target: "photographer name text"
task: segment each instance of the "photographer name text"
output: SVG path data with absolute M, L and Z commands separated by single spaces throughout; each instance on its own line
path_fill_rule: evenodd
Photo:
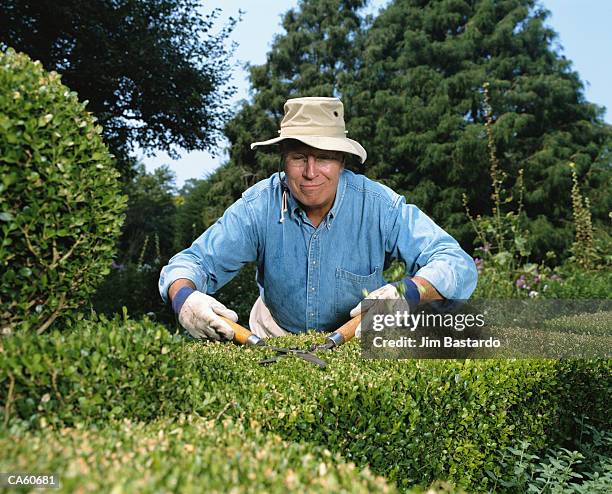
M 375 336 L 372 341 L 372 345 L 377 348 L 499 348 L 501 344 L 499 339 L 492 337 L 484 339 L 467 338 L 463 339 L 457 339 L 448 336 L 441 338 L 433 338 L 427 337 L 415 338 L 403 336 L 395 339 L 387 339 L 381 336 Z

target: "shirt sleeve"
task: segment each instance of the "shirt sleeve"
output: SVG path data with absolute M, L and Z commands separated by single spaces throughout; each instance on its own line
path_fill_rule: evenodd
M 233 278 L 244 264 L 257 260 L 258 240 L 254 216 L 248 204 L 241 198 L 226 210 L 222 217 L 193 242 L 191 246 L 172 257 L 167 264 L 161 271 L 159 281 L 159 291 L 164 302 L 168 302 L 168 290 L 171 284 L 178 279 L 183 278 L 188 279 L 194 283 L 196 290 L 210 294 L 214 293 Z
M 405 262 L 407 271 L 410 276 L 418 276 L 427 280 L 444 297 L 448 299 L 468 299 L 475 289 L 477 281 L 477 271 L 473 259 L 459 246 L 458 242 L 415 206 L 411 204 L 406 204 L 404 196 L 400 196 L 388 211 L 386 231 L 386 243 L 385 248 L 392 258 L 400 259 Z

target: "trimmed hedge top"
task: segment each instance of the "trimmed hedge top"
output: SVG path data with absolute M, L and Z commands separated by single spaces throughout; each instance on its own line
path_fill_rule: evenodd
M 361 360 L 359 343 L 352 342 L 324 355 L 329 364 L 325 372 L 300 359 L 288 358 L 268 367 L 257 366 L 257 360 L 270 353 L 264 349 L 237 347 L 231 344 L 207 344 L 189 342 L 150 322 L 114 321 L 103 320 L 82 322 L 80 330 L 68 333 L 54 332 L 48 336 L 16 335 L 0 340 L 0 403 L 5 403 L 3 414 L 7 425 L 22 423 L 31 428 L 106 424 L 109 420 L 126 419 L 147 421 L 181 414 L 197 414 L 207 419 L 228 418 L 253 430 L 276 433 L 290 442 L 317 444 L 389 479 L 402 488 L 439 479 L 450 480 L 470 490 L 487 489 L 491 484 L 487 470 L 502 478 L 512 470 L 500 456 L 506 448 L 524 440 L 540 449 L 572 434 L 575 416 L 588 415 L 593 423 L 608 424 L 611 378 L 610 361 L 561 361 L 511 360 L 418 361 Z M 277 344 L 304 347 L 321 340 L 320 334 L 281 338 Z
M 111 423 L 102 430 L 87 430 L 83 428 L 66 428 L 22 435 L 17 442 L 14 437 L 0 434 L 0 448 L 3 452 L 0 464 L 1 471 L 20 471 L 52 472 L 58 475 L 62 492 L 94 492 L 157 493 L 162 492 L 199 493 L 251 493 L 258 492 L 285 494 L 289 492 L 334 493 L 395 493 L 396 489 L 382 478 L 374 475 L 367 469 L 359 470 L 351 463 L 321 447 L 288 442 L 277 435 L 249 429 L 229 419 L 214 421 L 191 416 L 183 416 L 176 420 L 166 419 L 148 424 L 127 421 Z
M 45 71 L 39 62 L 33 62 L 25 55 L 9 50 L 0 54 L 0 330 L 4 334 L 19 328 L 43 331 L 68 309 L 76 308 L 86 300 L 109 270 L 116 240 L 119 234 L 126 199 L 120 195 L 120 187 L 111 157 L 101 137 L 101 128 L 78 100 L 77 95 L 62 84 L 58 73 Z

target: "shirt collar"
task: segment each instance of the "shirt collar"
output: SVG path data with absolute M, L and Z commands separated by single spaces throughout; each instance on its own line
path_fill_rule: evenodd
M 333 221 L 339 212 L 345 195 L 347 186 L 347 182 L 346 173 L 344 169 L 343 169 L 340 175 L 338 184 L 337 189 L 335 200 L 333 205 L 327 216 L 327 225 L 328 229 L 331 228 Z
M 334 219 L 337 215 L 341 207 L 345 194 L 347 186 L 346 171 L 343 169 L 340 175 L 337 187 L 336 195 L 333 206 L 327 215 L 325 220 L 327 228 L 330 229 Z M 305 213 L 301 208 L 299 204 L 288 189 L 288 208 L 292 219 L 298 219 L 305 220 Z M 284 171 L 282 174 L 283 180 L 285 179 Z
M 288 208 L 292 219 L 296 219 L 301 218 L 302 211 L 297 201 L 293 196 L 290 190 L 287 187 L 288 201 Z

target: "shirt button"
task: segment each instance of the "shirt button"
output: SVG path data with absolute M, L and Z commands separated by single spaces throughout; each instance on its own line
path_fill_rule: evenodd
M 315 291 L 315 288 L 313 287 L 311 287 L 311 291 Z
M 314 266 L 316 264 L 316 260 L 313 260 L 312 263 Z
M 315 235 L 314 233 L 313 238 L 316 239 L 318 235 L 316 233 Z

